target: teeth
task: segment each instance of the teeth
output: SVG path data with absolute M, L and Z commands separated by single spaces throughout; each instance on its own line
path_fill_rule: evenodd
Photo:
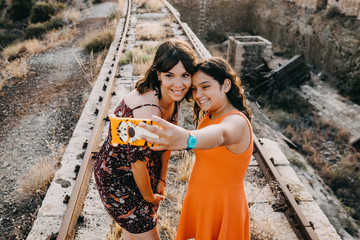
M 174 93 L 179 94 L 183 92 L 183 90 L 172 90 Z

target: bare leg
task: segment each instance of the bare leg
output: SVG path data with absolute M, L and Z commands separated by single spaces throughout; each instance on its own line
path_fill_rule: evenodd
M 126 240 L 160 240 L 160 238 L 157 226 L 156 225 L 153 229 L 147 232 L 142 233 L 138 234 L 134 234 L 129 232 L 124 229 L 123 230 L 123 239 Z

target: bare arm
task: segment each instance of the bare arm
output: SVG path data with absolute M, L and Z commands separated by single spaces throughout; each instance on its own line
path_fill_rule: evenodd
M 162 158 L 162 167 L 159 175 L 159 179 L 162 179 L 158 181 L 156 192 L 159 194 L 164 195 L 165 191 L 165 184 L 167 172 L 168 165 L 171 151 L 167 151 L 163 153 Z
M 152 190 L 149 176 L 148 171 L 146 166 L 148 162 L 139 161 L 135 161 L 137 162 L 130 164 L 132 165 L 132 169 L 135 181 L 143 197 L 146 201 L 151 203 L 156 206 L 159 204 L 160 200 L 162 200 L 164 197 L 158 194 L 153 194 Z
M 221 123 L 208 126 L 199 130 L 191 131 L 197 138 L 197 142 L 196 149 L 211 149 L 220 146 L 227 146 L 235 144 L 239 144 L 243 141 L 249 142 L 249 138 L 242 138 L 243 133 L 247 131 L 249 132 L 246 120 L 242 116 L 235 114 L 225 117 Z M 161 129 L 141 123 L 141 126 L 161 137 L 158 139 L 147 137 L 143 137 L 150 142 L 159 145 L 158 147 L 152 147 L 153 150 L 162 150 L 166 149 L 175 150 L 185 149 L 187 146 L 187 142 L 189 135 L 189 131 L 166 121 L 153 115 L 152 119 L 161 126 Z
M 147 162 L 137 160 L 136 162 L 131 164 L 134 178 L 137 185 L 143 197 L 146 201 L 151 203 L 156 206 L 158 206 L 160 201 L 165 197 L 158 194 L 154 194 L 152 190 L 151 185 L 149 173 L 147 169 Z M 157 107 L 151 106 L 144 106 L 146 107 L 139 108 L 133 111 L 134 117 L 137 118 L 149 118 L 153 115 L 161 116 L 161 112 Z M 136 95 L 133 100 L 136 102 L 140 102 L 144 103 L 149 102 L 152 104 L 153 100 L 149 94 L 147 95 Z

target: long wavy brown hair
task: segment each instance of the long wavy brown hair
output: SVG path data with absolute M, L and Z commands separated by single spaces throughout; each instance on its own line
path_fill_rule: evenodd
M 250 121 L 252 117 L 251 112 L 249 107 L 243 90 L 241 84 L 241 80 L 233 69 L 224 59 L 217 57 L 213 57 L 197 64 L 195 72 L 200 71 L 210 76 L 215 80 L 219 82 L 221 87 L 224 83 L 225 79 L 229 79 L 231 82 L 231 86 L 230 90 L 226 93 L 227 97 L 233 106 L 243 113 Z M 199 123 L 200 119 L 205 113 L 201 111 L 201 109 L 195 101 L 194 106 L 194 121 L 197 127 Z
M 161 44 L 155 54 L 152 64 L 146 72 L 143 78 L 142 78 L 136 83 L 135 87 L 140 94 L 145 93 L 149 91 L 155 91 L 159 99 L 161 99 L 161 92 L 160 90 L 161 82 L 158 78 L 157 72 L 167 72 L 170 70 L 181 61 L 185 68 L 188 73 L 191 74 L 194 72 L 196 64 L 196 59 L 194 50 L 185 41 L 178 39 L 169 39 Z M 189 92 L 185 95 L 185 99 L 188 100 L 191 98 L 191 91 L 187 91 Z

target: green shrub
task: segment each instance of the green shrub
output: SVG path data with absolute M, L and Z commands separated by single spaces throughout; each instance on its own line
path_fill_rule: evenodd
M 57 13 L 62 9 L 64 8 L 64 5 L 62 3 L 50 2 L 37 2 L 33 7 L 31 10 L 30 17 L 30 21 L 33 23 L 44 22 L 50 20 L 51 16 L 55 15 Z
M 7 6 L 6 0 L 0 0 L 0 10 L 1 10 Z
M 123 65 L 128 64 L 132 61 L 133 55 L 132 51 L 126 50 L 122 55 L 121 53 L 120 60 L 120 64 Z
M 11 3 L 9 8 L 8 11 L 9 16 L 12 21 L 18 21 L 23 19 L 29 16 L 32 6 L 32 1 L 30 0 L 11 0 Z
M 280 92 L 272 99 L 271 104 L 272 107 L 282 109 L 287 112 L 290 113 L 296 113 L 302 115 L 307 115 L 311 113 L 313 107 L 303 98 L 296 93 L 296 92 L 289 88 L 288 88 L 283 91 Z
M 41 22 L 33 24 L 29 24 L 26 29 L 25 34 L 25 38 L 27 39 L 36 38 L 38 39 L 49 30 L 58 29 L 65 25 L 65 21 L 62 18 L 58 17 L 54 17 L 49 20 L 50 21 L 45 22 Z
M 64 26 L 65 24 L 65 20 L 64 22 L 63 18 L 59 17 L 52 17 L 49 21 L 45 23 L 46 27 L 47 30 L 58 29 Z
M 110 47 L 111 44 L 114 38 L 114 34 L 112 30 L 110 29 L 105 29 L 93 35 L 88 37 L 87 41 L 83 44 L 84 50 L 89 53 L 92 51 L 94 52 L 98 52 Z
M 0 33 L 0 45 L 3 47 L 5 47 L 14 41 L 18 38 L 18 35 L 14 33 Z
M 36 38 L 40 38 L 43 34 L 47 32 L 47 29 L 45 24 L 43 23 L 37 23 L 35 24 L 29 24 L 26 29 L 25 34 L 25 38 L 27 39 Z
M 345 81 L 346 80 L 341 80 L 336 83 L 337 87 L 338 87 L 340 92 L 343 96 L 347 97 L 352 101 L 355 103 L 360 104 L 360 93 L 359 95 L 360 89 L 360 71 L 353 73 L 353 76 Z

